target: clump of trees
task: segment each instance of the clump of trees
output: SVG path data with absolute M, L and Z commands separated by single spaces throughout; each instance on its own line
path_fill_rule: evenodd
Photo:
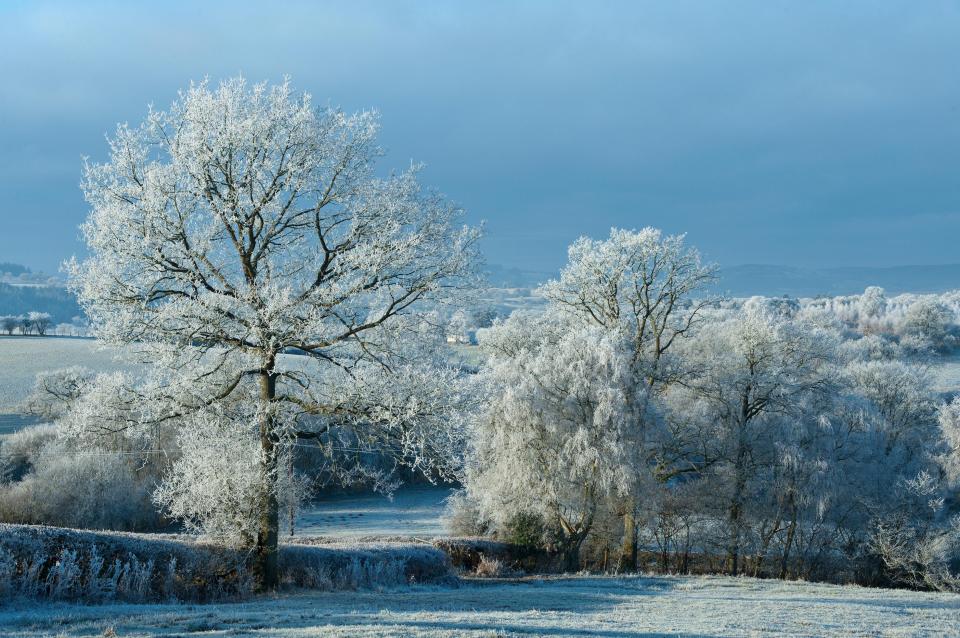
M 13 335 L 16 330 L 22 335 L 28 335 L 35 334 L 39 336 L 45 336 L 54 323 L 52 317 L 49 313 L 32 311 L 24 315 L 12 316 L 0 316 L 0 329 L 9 336 Z
M 960 540 L 960 402 L 941 403 L 924 363 L 955 346 L 960 295 L 887 297 L 879 287 L 843 298 L 722 300 L 708 294 L 716 272 L 680 235 L 613 229 L 606 240 L 577 239 L 560 276 L 537 289 L 544 308 L 501 316 L 495 308 L 470 311 L 463 294 L 477 288 L 478 231 L 462 225 L 462 210 L 419 183 L 417 167 L 378 178 L 377 116 L 315 107 L 285 84 L 252 86 L 238 79 L 192 86 L 166 111 L 151 111 L 140 127 L 119 126 L 106 163 L 85 166 L 83 189 L 92 211 L 83 228 L 91 257 L 69 265 L 71 284 L 98 337 L 148 365 L 143 374 L 96 374 L 77 368 L 41 375 L 23 410 L 56 422 L 11 436 L 0 445 L 0 520 L 155 530 L 170 521 L 252 555 L 251 575 L 259 591 L 277 587 L 280 524 L 317 485 L 363 482 L 386 491 L 395 486 L 395 467 L 463 483 L 450 518 L 463 532 L 492 535 L 559 556 L 563 568 L 698 570 L 956 589 L 955 561 Z M 470 372 L 454 364 L 446 341 L 469 341 L 475 331 L 486 360 Z M 34 313 L 0 322 L 5 331 L 46 333 L 50 316 Z
M 929 352 L 948 345 L 955 316 L 942 302 L 922 298 L 904 306 L 893 340 L 863 327 L 893 311 L 879 289 L 868 290 L 857 302 L 857 314 L 845 315 L 821 301 L 757 298 L 736 302 L 712 300 L 703 292 L 713 273 L 681 240 L 646 228 L 641 232 L 613 231 L 606 241 L 579 240 L 560 278 L 541 287 L 550 304 L 539 314 L 516 314 L 479 333 L 489 364 L 480 372 L 490 398 L 474 419 L 464 473 L 464 490 L 453 502 L 452 520 L 464 528 L 481 529 L 507 540 L 516 537 L 518 521 L 539 520 L 539 545 L 559 553 L 566 568 L 632 569 L 638 548 L 648 566 L 666 571 L 716 571 L 950 589 L 958 584 L 950 563 L 957 559 L 960 536 L 956 479 L 958 462 L 956 403 L 941 406 L 921 358 L 912 363 L 908 353 Z

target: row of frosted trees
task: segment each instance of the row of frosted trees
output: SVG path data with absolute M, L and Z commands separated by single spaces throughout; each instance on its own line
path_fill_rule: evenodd
M 569 262 L 559 278 L 540 289 L 550 303 L 543 313 L 519 313 L 479 334 L 490 361 L 481 374 L 488 402 L 473 424 L 463 492 L 455 502 L 454 519 L 462 531 L 493 534 L 552 549 L 564 558 L 567 568 L 694 570 L 938 587 L 956 586 L 949 569 L 960 539 L 956 508 L 959 403 L 941 404 L 923 364 L 906 362 L 892 337 L 864 335 L 820 305 L 760 297 L 741 302 L 711 302 L 705 291 L 714 274 L 682 240 L 646 228 L 638 233 L 614 230 L 606 241 L 580 240 L 570 248 Z M 876 301 L 870 290 L 862 302 Z
M 10 315 L 6 316 L 0 316 L 0 329 L 9 336 L 14 334 L 16 330 L 22 335 L 26 335 L 35 334 L 40 336 L 44 336 L 52 326 L 53 322 L 52 317 L 49 313 L 32 311 L 24 315 L 14 316 Z

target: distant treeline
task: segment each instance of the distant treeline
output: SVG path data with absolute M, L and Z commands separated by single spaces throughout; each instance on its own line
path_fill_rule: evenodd
M 22 286 L 0 283 L 0 315 L 25 315 L 32 311 L 45 312 L 50 314 L 54 323 L 69 323 L 76 317 L 83 317 L 83 312 L 74 295 L 65 288 L 56 286 Z M 9 265 L 3 264 L 0 269 Z
M 9 262 L 0 262 L 0 273 L 6 273 L 15 276 L 31 273 L 31 269 L 22 265 Z

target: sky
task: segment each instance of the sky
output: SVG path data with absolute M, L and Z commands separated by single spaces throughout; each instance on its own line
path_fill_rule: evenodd
M 139 123 L 151 103 L 164 109 L 190 81 L 242 75 L 252 81 L 279 81 L 288 74 L 296 90 L 311 93 L 316 102 L 352 110 L 375 108 L 381 112 L 384 167 L 406 167 L 411 159 L 427 163 L 422 179 L 466 208 L 471 223 L 486 222 L 485 250 L 489 263 L 549 272 L 564 264 L 567 246 L 580 235 L 603 237 L 612 226 L 681 232 L 711 260 L 722 265 L 761 263 L 811 267 L 960 263 L 960 1 L 867 1 L 585 2 L 167 2 L 82 3 L 0 0 L 0 258 L 54 273 L 65 258 L 85 253 L 77 227 L 89 212 L 78 187 L 83 157 L 106 159 L 106 137 L 119 122 Z

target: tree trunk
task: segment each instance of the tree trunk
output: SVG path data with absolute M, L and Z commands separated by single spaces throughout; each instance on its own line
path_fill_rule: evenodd
M 620 562 L 620 570 L 623 571 L 635 572 L 637 568 L 637 539 L 635 513 L 635 503 L 632 497 L 627 502 L 624 509 L 623 522 L 624 527 Z
M 579 535 L 569 540 L 566 548 L 564 552 L 564 571 L 570 573 L 575 573 L 580 571 L 580 548 L 583 541 L 583 536 Z
M 794 539 L 797 525 L 797 509 L 791 492 L 790 497 L 791 513 L 791 517 L 786 540 L 785 540 L 783 552 L 781 557 L 779 579 L 786 579 L 788 571 L 789 560 L 789 556 Z
M 271 354 L 266 360 L 259 377 L 261 412 L 259 427 L 262 454 L 261 465 L 262 484 L 260 489 L 259 526 L 256 543 L 253 570 L 256 590 L 260 592 L 275 590 L 279 583 L 278 547 L 279 525 L 279 502 L 276 488 L 277 484 L 277 443 L 271 404 L 276 397 L 276 377 L 274 371 L 275 358 Z
M 738 575 L 739 569 L 741 525 L 742 523 L 743 495 L 745 488 L 745 480 L 743 464 L 745 455 L 742 443 L 739 451 L 738 450 L 734 492 L 729 513 L 730 534 L 728 551 L 729 573 L 733 576 Z

